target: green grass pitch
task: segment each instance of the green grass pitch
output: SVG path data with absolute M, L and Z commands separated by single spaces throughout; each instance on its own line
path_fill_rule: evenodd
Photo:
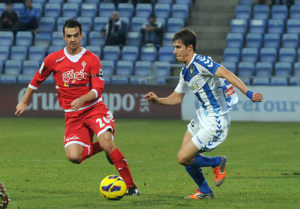
M 114 167 L 108 163 L 102 152 L 78 165 L 68 162 L 65 156 L 63 144 L 64 126 L 64 119 L 34 118 L 0 118 L 0 180 L 6 187 L 11 200 L 9 209 L 92 209 L 96 208 L 107 209 L 113 208 L 140 209 L 188 209 L 192 208 L 219 209 L 279 209 L 300 208 L 300 123 L 279 123 L 233 122 L 227 139 L 222 145 L 208 155 L 214 156 L 224 154 L 228 157 L 227 172 L 227 179 L 221 187 L 214 186 L 211 168 L 204 168 L 207 180 L 216 195 L 214 200 L 185 200 L 183 197 L 194 192 L 195 185 L 186 173 L 184 168 L 177 163 L 176 155 L 186 128 L 187 121 L 173 120 L 154 120 L 116 119 L 116 129 L 115 142 L 127 158 L 134 178 L 141 192 L 141 196 L 133 197 L 125 197 L 119 201 L 107 201 L 99 195 L 99 184 L 101 179 L 107 175 L 117 173 Z

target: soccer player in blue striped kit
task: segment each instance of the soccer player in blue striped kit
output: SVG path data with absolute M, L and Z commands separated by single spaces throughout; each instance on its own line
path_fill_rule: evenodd
M 145 95 L 147 102 L 164 105 L 175 105 L 181 103 L 187 90 L 190 88 L 200 103 L 200 107 L 196 111 L 196 115 L 187 126 L 187 130 L 184 136 L 181 147 L 178 152 L 177 159 L 179 163 L 185 166 L 186 170 L 198 186 L 195 193 L 186 197 L 194 199 L 210 199 L 214 198 L 213 192 L 206 181 L 202 171 L 202 167 L 212 167 L 214 175 L 216 186 L 220 186 L 223 182 L 226 176 L 225 166 L 227 160 L 225 156 L 209 157 L 202 154 L 204 152 L 211 151 L 225 141 L 230 125 L 230 117 L 229 113 L 232 106 L 238 102 L 238 98 L 234 88 L 235 86 L 253 102 L 261 102 L 263 98 L 262 93 L 254 93 L 236 76 L 230 71 L 223 66 L 215 62 L 209 57 L 200 55 L 195 53 L 196 41 L 196 34 L 188 28 L 184 28 L 174 34 L 173 41 L 174 51 L 177 61 L 182 62 L 185 64 L 180 73 L 179 81 L 173 93 L 166 97 L 158 97 L 155 93 L 150 92 Z

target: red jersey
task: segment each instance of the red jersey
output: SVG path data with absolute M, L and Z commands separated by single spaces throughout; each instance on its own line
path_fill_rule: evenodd
M 84 104 L 80 109 L 88 107 L 100 102 L 104 104 L 102 101 L 102 94 L 104 87 L 104 81 L 102 69 L 99 58 L 94 54 L 82 47 L 82 51 L 78 54 L 74 56 L 67 53 L 65 48 L 55 52 L 49 54 L 44 60 L 40 68 L 36 73 L 29 85 L 30 88 L 37 90 L 41 83 L 51 74 L 53 74 L 53 77 L 56 84 L 56 88 L 58 95 L 59 102 L 62 109 L 66 112 L 72 112 L 71 107 L 71 102 L 75 99 L 87 93 L 91 90 L 95 92 L 97 99 L 94 101 Z

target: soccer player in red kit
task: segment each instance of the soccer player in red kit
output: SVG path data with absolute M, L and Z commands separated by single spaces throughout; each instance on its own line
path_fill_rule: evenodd
M 70 19 L 65 22 L 63 29 L 63 37 L 66 43 L 66 47 L 47 56 L 31 81 L 22 99 L 16 107 L 15 115 L 20 116 L 26 109 L 28 102 L 32 95 L 38 88 L 43 81 L 52 73 L 56 84 L 56 88 L 60 105 L 65 113 L 65 132 L 64 141 L 66 156 L 73 163 L 80 163 L 87 158 L 101 151 L 105 152 L 115 166 L 121 176 L 125 180 L 127 187 L 127 195 L 138 195 L 139 191 L 132 178 L 126 159 L 116 146 L 113 140 L 114 134 L 114 120 L 113 116 L 102 100 L 102 94 L 104 87 L 104 82 L 102 69 L 99 58 L 95 55 L 81 46 L 81 41 L 83 36 L 81 25 L 77 20 Z M 96 134 L 98 141 L 93 142 L 93 135 Z

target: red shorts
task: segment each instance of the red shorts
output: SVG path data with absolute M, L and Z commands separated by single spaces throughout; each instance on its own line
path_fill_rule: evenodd
M 103 107 L 96 104 L 92 107 L 86 110 L 75 112 L 65 114 L 65 129 L 64 144 L 65 148 L 71 144 L 79 144 L 88 148 L 93 142 L 94 133 L 98 137 L 103 133 L 109 129 L 114 137 L 114 119 L 112 113 L 108 109 Z

